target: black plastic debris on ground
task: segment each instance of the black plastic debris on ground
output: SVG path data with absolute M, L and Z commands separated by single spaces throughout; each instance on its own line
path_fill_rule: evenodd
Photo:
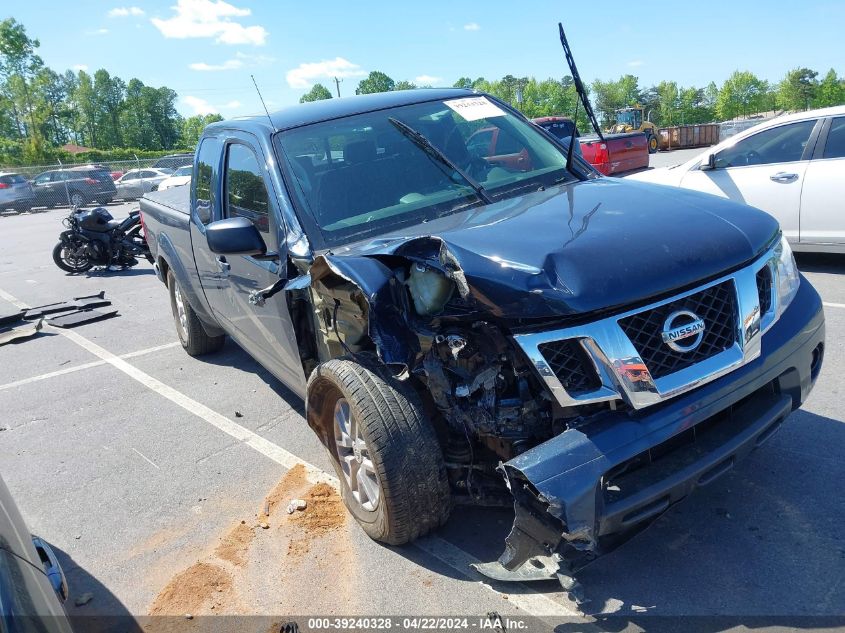
M 118 315 L 118 309 L 104 310 L 93 309 L 111 306 L 111 302 L 105 298 L 105 291 L 101 291 L 98 294 L 76 297 L 69 301 L 58 302 L 21 309 L 15 312 L 6 314 L 0 314 L 0 345 L 15 340 L 32 336 L 41 330 L 44 322 L 59 328 L 69 328 L 110 318 Z
M 0 327 L 13 325 L 23 320 L 26 310 L 19 310 L 13 313 L 4 314 L 0 314 Z
M 81 325 L 98 321 L 117 316 L 119 310 L 115 309 L 105 311 L 101 311 L 93 309 L 86 309 L 82 310 L 78 310 L 64 314 L 48 318 L 47 321 L 50 325 L 60 328 L 72 328 Z
M 110 306 L 111 302 L 104 297 L 105 291 L 102 291 L 95 295 L 80 297 L 76 297 L 71 301 L 60 302 L 29 308 L 24 315 L 24 319 L 34 319 L 53 314 L 84 310 L 88 310 L 95 308 Z

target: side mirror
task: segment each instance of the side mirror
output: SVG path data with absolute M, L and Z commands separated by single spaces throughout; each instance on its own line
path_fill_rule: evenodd
M 206 227 L 206 236 L 210 250 L 215 254 L 226 255 L 260 256 L 266 254 L 266 246 L 258 230 L 248 219 L 241 217 L 234 217 L 213 222 Z
M 714 170 L 716 167 L 716 158 L 715 154 L 710 153 L 705 157 L 700 166 L 699 169 L 703 171 Z

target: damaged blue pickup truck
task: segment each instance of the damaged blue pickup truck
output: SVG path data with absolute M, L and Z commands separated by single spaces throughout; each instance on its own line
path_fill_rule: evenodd
M 168 286 L 178 337 L 191 356 L 215 352 L 228 335 L 306 402 L 307 422 L 332 456 L 348 510 L 372 538 L 390 544 L 405 544 L 445 523 L 454 504 L 512 505 L 516 513 L 501 559 L 480 566 L 481 572 L 498 579 L 568 578 L 695 490 L 713 481 L 766 441 L 808 396 L 824 360 L 824 320 L 820 298 L 800 272 L 775 220 L 758 210 L 704 194 L 601 177 L 562 144 L 495 97 L 451 89 L 395 92 L 304 104 L 271 114 L 216 123 L 206 128 L 196 152 L 191 185 L 148 195 L 140 201 L 146 234 L 160 279 Z M 499 155 L 473 140 L 489 129 L 497 129 Z

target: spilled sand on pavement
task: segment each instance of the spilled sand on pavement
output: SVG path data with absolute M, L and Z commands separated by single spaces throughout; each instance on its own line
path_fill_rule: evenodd
M 355 572 L 355 552 L 349 536 L 345 508 L 336 490 L 326 483 L 310 484 L 305 467 L 298 465 L 288 471 L 266 497 L 257 512 L 233 525 L 213 546 L 210 552 L 171 578 L 154 599 L 149 609 L 149 615 L 183 616 L 304 613 L 309 612 L 347 612 L 354 607 L 351 588 L 346 585 Z M 287 514 L 287 505 L 292 499 L 305 499 L 306 509 Z

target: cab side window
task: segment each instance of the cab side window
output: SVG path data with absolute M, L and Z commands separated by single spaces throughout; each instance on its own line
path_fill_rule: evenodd
M 202 140 L 199 150 L 197 161 L 197 174 L 195 180 L 195 186 L 196 212 L 199 219 L 204 225 L 213 220 L 213 211 L 217 203 L 215 172 L 215 167 L 218 163 L 221 149 L 219 140 L 210 136 Z
M 813 129 L 816 124 L 816 120 L 808 120 L 780 126 L 759 132 L 739 141 L 733 146 L 725 149 L 716 155 L 716 168 L 739 167 L 779 163 L 792 162 L 801 160 Z
M 277 248 L 271 224 L 269 198 L 268 191 L 264 180 L 262 167 L 255 153 L 248 146 L 238 143 L 229 144 L 226 158 L 225 181 L 225 217 L 245 217 L 253 223 L 261 234 L 269 252 Z
M 837 117 L 832 120 L 823 154 L 823 158 L 845 158 L 845 117 Z

